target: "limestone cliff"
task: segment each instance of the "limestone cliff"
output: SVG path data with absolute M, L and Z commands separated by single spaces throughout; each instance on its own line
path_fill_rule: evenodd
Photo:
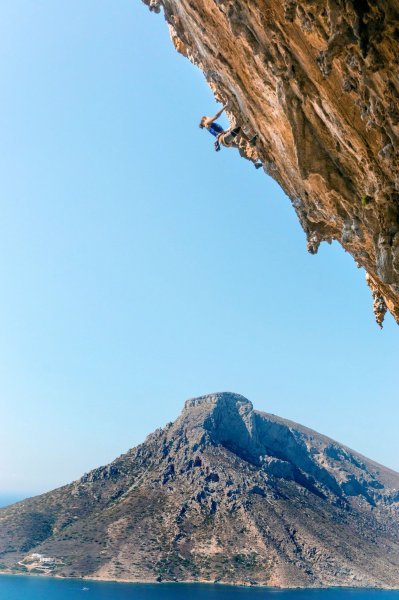
M 69 485 L 0 510 L 0 569 L 16 573 L 31 572 L 52 575 L 148 581 L 198 581 L 309 587 L 332 586 L 399 587 L 399 475 L 316 432 L 276 416 L 256 411 L 248 400 L 238 394 L 220 393 L 189 400 L 178 419 L 150 435 L 145 442 L 106 466 L 96 469 Z
M 202 69 L 217 99 L 228 104 L 230 120 L 258 134 L 258 144 L 254 150 L 241 138 L 241 153 L 249 158 L 260 157 L 266 170 L 281 186 L 289 197 L 307 237 L 309 252 L 316 253 L 320 242 L 336 240 L 353 256 L 358 266 L 365 268 L 367 281 L 372 293 L 377 321 L 381 326 L 387 307 L 399 323 L 399 182 L 398 159 L 399 109 L 399 0 L 143 0 L 156 13 L 163 8 L 175 48 Z

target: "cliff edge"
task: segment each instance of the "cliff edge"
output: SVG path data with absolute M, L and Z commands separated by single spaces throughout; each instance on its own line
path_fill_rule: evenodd
M 365 269 L 367 282 L 371 289 L 377 323 L 381 326 L 387 308 L 399 323 L 399 181 L 398 160 L 399 108 L 399 0 L 232 0 L 143 0 L 155 13 L 163 9 L 175 48 L 202 70 L 218 101 L 229 104 L 228 114 L 231 122 L 239 124 L 258 135 L 257 148 L 251 148 L 244 138 L 240 142 L 240 154 L 253 160 L 254 152 L 262 160 L 265 171 L 279 183 L 289 197 L 307 237 L 309 252 L 316 253 L 320 242 L 337 240 L 354 258 L 358 266 Z

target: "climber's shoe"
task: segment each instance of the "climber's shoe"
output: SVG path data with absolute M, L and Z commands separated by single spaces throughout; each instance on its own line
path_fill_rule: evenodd
M 258 137 L 257 133 L 254 137 L 249 140 L 249 144 L 252 146 L 254 146 L 256 143 Z
M 220 144 L 218 140 L 214 143 L 215 152 L 216 150 L 217 152 L 220 151 Z

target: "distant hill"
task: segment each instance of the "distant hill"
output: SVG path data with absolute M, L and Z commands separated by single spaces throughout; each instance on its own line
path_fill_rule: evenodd
M 19 501 L 25 498 L 26 496 L 27 495 L 17 494 L 5 494 L 1 495 L 0 493 L 0 508 L 4 507 Z
M 293 422 L 255 410 L 248 400 L 236 394 L 220 393 L 189 400 L 178 419 L 148 436 L 145 442 L 104 467 L 93 470 L 79 480 L 56 490 L 0 510 L 0 569 L 9 572 L 28 572 L 52 575 L 138 581 L 212 581 L 280 586 L 336 586 L 399 587 L 399 475 L 326 437 Z

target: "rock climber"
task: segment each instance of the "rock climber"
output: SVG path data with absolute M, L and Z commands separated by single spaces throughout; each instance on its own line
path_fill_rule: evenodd
M 206 128 L 216 139 L 214 146 L 216 151 L 220 151 L 220 144 L 226 147 L 237 147 L 236 136 L 242 131 L 240 126 L 230 128 L 226 130 L 218 123 L 216 121 L 226 109 L 228 105 L 226 105 L 213 117 L 209 117 L 203 116 L 200 121 L 199 126 L 201 129 Z M 253 146 L 256 144 L 257 134 L 247 141 Z M 257 169 L 261 167 L 263 163 L 257 161 L 253 164 Z

